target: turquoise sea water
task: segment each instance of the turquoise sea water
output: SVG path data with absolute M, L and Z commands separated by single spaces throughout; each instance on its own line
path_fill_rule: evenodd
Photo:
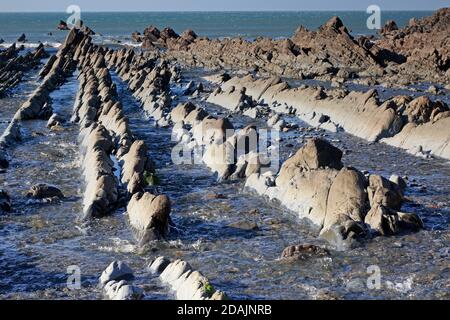
M 312 11 L 308 12 L 157 12 L 113 13 L 82 13 L 81 17 L 92 29 L 106 38 L 112 38 L 128 42 L 131 32 L 136 31 L 143 31 L 145 27 L 153 24 L 159 28 L 169 26 L 180 33 L 184 30 L 190 28 L 200 35 L 212 38 L 233 37 L 238 36 L 248 39 L 252 39 L 258 36 L 266 36 L 274 38 L 291 37 L 298 26 L 303 25 L 310 29 L 315 29 L 337 14 L 343 20 L 345 25 L 355 34 L 373 34 L 376 30 L 369 30 L 365 24 L 369 16 L 366 12 L 337 12 Z M 55 30 L 59 20 L 65 20 L 70 16 L 65 13 L 0 13 L 0 37 L 7 43 L 14 42 L 23 32 L 27 35 L 29 42 L 60 42 L 64 37 L 66 32 Z M 431 14 L 433 12 L 421 11 L 387 11 L 382 13 L 382 21 L 395 20 L 399 26 L 405 26 L 412 17 L 420 18 Z

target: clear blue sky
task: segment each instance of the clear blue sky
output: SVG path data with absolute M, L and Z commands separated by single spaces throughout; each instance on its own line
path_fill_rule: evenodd
M 266 0 L 108 0 L 9 0 L 0 0 L 0 12 L 17 11 L 24 11 L 28 12 L 41 11 L 51 11 L 64 12 L 68 5 L 75 4 L 81 7 L 82 11 L 236 11 L 291 10 L 299 11 L 308 10 L 365 10 L 369 5 L 374 4 L 379 5 L 382 10 L 434 10 L 441 7 L 450 6 L 450 2 L 443 0 L 341 0 L 275 0 L 268 1 Z

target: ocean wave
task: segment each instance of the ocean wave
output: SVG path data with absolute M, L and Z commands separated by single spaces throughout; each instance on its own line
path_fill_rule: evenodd
M 131 47 L 135 47 L 137 48 L 142 46 L 142 43 L 137 43 L 130 41 L 124 41 L 119 39 L 115 39 L 99 37 L 93 41 L 95 44 L 104 45 L 126 46 Z
M 124 46 L 138 47 L 142 47 L 142 43 L 126 42 L 122 42 L 124 43 L 120 43 Z
M 41 42 L 36 42 L 38 43 L 33 42 L 17 43 L 16 41 L 16 46 L 19 47 L 23 45 L 24 48 L 37 48 L 41 43 Z M 59 48 L 62 44 L 63 43 L 57 42 L 50 42 L 46 41 L 42 43 L 46 48 Z M 2 43 L 1 45 L 0 43 L 0 48 L 6 48 L 10 47 L 13 43 Z

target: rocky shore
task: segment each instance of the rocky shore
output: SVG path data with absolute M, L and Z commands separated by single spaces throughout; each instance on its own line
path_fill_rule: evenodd
M 266 74 L 303 79 L 316 79 L 339 82 L 352 81 L 370 84 L 405 85 L 411 83 L 440 81 L 444 86 L 449 84 L 449 71 L 448 33 L 450 26 L 450 10 L 444 7 L 431 16 L 420 20 L 413 20 L 402 30 L 392 26 L 392 22 L 384 27 L 379 38 L 354 37 L 339 18 L 335 17 L 324 24 L 316 31 L 310 31 L 302 26 L 297 29 L 291 38 L 283 40 L 275 40 L 267 38 L 258 38 L 252 42 L 239 38 L 235 39 L 213 40 L 198 36 L 193 30 L 186 30 L 180 36 L 169 27 L 161 31 L 152 26 L 145 29 L 142 35 L 134 34 L 132 38 L 137 42 L 141 42 L 144 49 L 167 48 L 166 57 L 179 61 L 192 67 L 206 67 L 210 69 L 242 69 Z
M 60 235 L 47 243 L 84 243 L 77 257 L 90 273 L 83 285 L 97 297 L 114 300 L 136 300 L 160 297 L 183 300 L 221 300 L 246 297 L 261 298 L 276 286 L 299 286 L 307 298 L 331 298 L 335 292 L 357 290 L 355 283 L 332 283 L 333 273 L 359 259 L 372 266 L 374 258 L 387 266 L 389 254 L 412 263 L 410 249 L 426 238 L 427 245 L 443 251 L 448 227 L 441 217 L 447 213 L 448 200 L 424 204 L 423 197 L 442 197 L 450 151 L 450 109 L 446 101 L 449 71 L 448 33 L 450 10 L 443 9 L 400 30 L 392 20 L 380 32 L 379 37 L 354 37 L 337 16 L 313 32 L 300 26 L 291 39 L 277 40 L 262 38 L 251 41 L 240 39 L 209 40 L 188 29 L 180 35 L 168 27 L 161 31 L 152 26 L 132 36 L 145 49 L 109 47 L 95 44 L 89 27 L 71 29 L 56 54 L 48 57 L 42 46 L 22 56 L 14 45 L 0 53 L 0 93 L 6 93 L 46 59 L 34 91 L 29 91 L 8 121 L 0 140 L 0 166 L 4 181 L 0 196 L 0 212 L 2 227 L 18 217 L 26 222 L 29 215 L 44 216 L 45 206 L 54 214 L 49 220 L 33 220 L 31 228 L 13 229 L 18 235 L 52 227 L 71 230 L 76 236 Z M 444 180 L 433 191 L 406 176 L 402 158 L 425 172 L 443 171 L 436 181 Z M 381 83 L 386 90 L 415 83 L 435 83 L 435 92 L 395 94 L 373 85 Z M 35 150 L 27 166 L 42 167 L 46 181 L 19 180 L 16 173 L 26 169 L 27 148 Z M 307 283 L 309 276 L 321 278 L 330 275 L 328 288 L 340 287 L 332 294 Z M 71 84 L 74 103 L 64 109 L 58 93 Z M 448 254 L 440 251 L 436 263 L 441 268 Z M 68 164 L 67 147 L 75 153 L 77 159 Z M 253 284 L 265 287 L 256 294 L 249 293 Z M 30 247 L 41 241 L 32 237 Z M 67 192 L 65 184 L 77 185 Z M 26 187 L 26 194 L 16 192 Z M 69 170 L 77 173 L 68 177 Z M 67 29 L 62 22 L 58 28 Z
M 39 66 L 42 60 L 48 57 L 48 54 L 45 50 L 43 44 L 39 45 L 36 49 L 23 55 L 18 54 L 21 51 L 25 49 L 21 46 L 19 47 L 14 43 L 9 48 L 0 51 L 0 99 L 9 90 L 13 88 L 20 83 L 25 73 Z
M 331 131 L 335 131 L 341 128 L 351 134 L 372 142 L 384 142 L 397 147 L 402 148 L 415 155 L 422 156 L 432 155 L 441 158 L 450 159 L 449 135 L 450 119 L 450 109 L 446 103 L 438 100 L 434 102 L 424 95 L 417 98 L 407 96 L 395 96 L 381 103 L 377 90 L 370 90 L 366 92 L 349 91 L 344 89 L 326 89 L 322 87 L 312 87 L 302 86 L 294 88 L 277 77 L 257 79 L 250 75 L 242 77 L 234 77 L 224 82 L 221 77 L 210 77 L 206 79 L 212 81 L 221 86 L 209 97 L 208 101 L 222 106 L 234 112 L 238 111 L 246 113 L 267 105 L 272 113 L 293 114 L 310 124 Z

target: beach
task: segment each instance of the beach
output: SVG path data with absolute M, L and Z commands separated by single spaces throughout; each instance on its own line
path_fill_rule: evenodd
M 450 9 L 446 8 L 433 12 L 386 12 L 381 30 L 367 30 L 366 12 L 85 13 L 82 28 L 55 29 L 63 14 L 0 14 L 0 119 L 0 257 L 0 295 L 1 299 L 220 300 L 449 299 L 448 287 L 450 140 Z M 374 270 L 380 270 L 379 288 L 368 285 Z

